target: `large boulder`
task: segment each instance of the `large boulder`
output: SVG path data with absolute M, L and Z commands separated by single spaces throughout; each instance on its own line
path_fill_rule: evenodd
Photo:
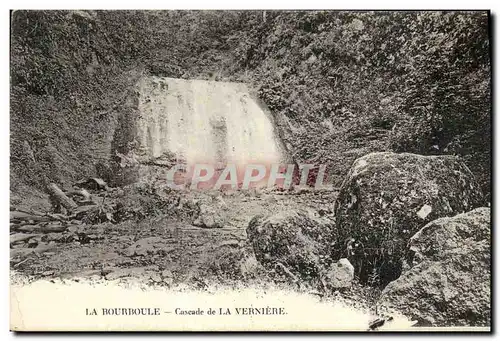
M 407 250 L 406 246 L 410 237 L 427 223 L 438 218 L 469 211 L 482 205 L 482 194 L 470 170 L 455 156 L 424 156 L 406 153 L 381 152 L 368 154 L 356 160 L 343 183 L 335 205 L 336 227 L 338 234 L 335 250 L 336 258 L 346 257 L 352 262 L 361 281 L 383 286 L 401 274 L 401 261 Z
M 383 306 L 392 308 L 418 321 L 420 325 L 435 326 L 489 326 L 491 317 L 490 304 L 490 208 L 479 208 L 472 211 L 449 218 L 441 218 L 431 222 L 424 227 L 411 238 L 409 244 L 411 252 L 407 261 L 410 268 L 384 289 L 379 303 Z
M 251 219 L 247 228 L 248 239 L 252 246 L 257 260 L 266 267 L 274 268 L 278 265 L 282 265 L 296 276 L 304 280 L 312 279 L 318 277 L 325 262 L 329 261 L 330 248 L 333 238 L 333 225 L 328 221 L 320 217 L 315 212 L 308 210 L 290 210 L 266 217 L 259 215 Z

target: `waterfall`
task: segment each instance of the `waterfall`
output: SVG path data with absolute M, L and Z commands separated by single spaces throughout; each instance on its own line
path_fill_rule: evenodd
M 139 109 L 140 114 L 137 125 L 138 154 L 141 160 L 158 164 L 172 162 L 183 163 L 189 167 L 198 163 L 210 164 L 217 168 L 217 165 L 236 164 L 240 174 L 240 169 L 248 164 L 255 163 L 269 165 L 283 162 L 283 153 L 274 130 L 272 121 L 268 114 L 251 94 L 247 86 L 242 83 L 237 83 L 197 80 L 189 80 L 160 77 L 149 77 L 141 79 L 140 86 Z

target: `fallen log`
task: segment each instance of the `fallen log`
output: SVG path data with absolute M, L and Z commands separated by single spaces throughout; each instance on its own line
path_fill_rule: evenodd
M 78 207 L 78 205 L 63 192 L 56 184 L 52 183 L 50 183 L 47 187 L 49 193 L 51 197 L 54 201 L 70 211 L 72 211 Z
M 44 216 L 45 214 L 39 211 L 33 210 L 26 210 L 19 208 L 18 208 L 11 206 L 10 209 L 10 211 L 16 211 L 26 213 L 32 215 L 40 216 Z
M 79 220 L 86 216 L 86 215 L 90 213 L 94 213 L 99 212 L 100 207 L 97 205 L 87 205 L 83 206 L 80 206 L 74 210 L 73 215 L 70 216 L 70 218 Z
M 48 224 L 50 225 L 40 226 L 41 227 L 37 230 L 43 233 L 51 233 L 56 232 L 54 233 L 63 232 L 67 230 L 67 227 L 68 226 Z
M 26 257 L 25 259 L 13 265 L 13 268 L 17 268 L 18 267 L 26 262 L 31 259 L 30 257 Z
M 61 222 L 66 221 L 70 218 L 69 217 L 65 215 L 56 213 L 46 213 L 46 215 L 54 220 L 61 221 Z
M 53 233 L 53 232 L 57 233 L 67 231 L 68 227 L 60 225 L 48 225 L 44 226 L 40 225 L 28 225 L 30 226 L 25 226 L 18 228 L 18 231 L 25 232 L 34 232 L 49 233 Z
M 10 220 L 13 221 L 28 221 L 43 222 L 47 222 L 52 220 L 52 218 L 47 216 L 40 216 L 23 212 L 17 211 L 10 211 Z
M 37 230 L 39 227 L 39 225 L 31 225 L 31 224 L 29 225 L 18 226 L 15 228 L 11 228 L 11 231 L 18 232 L 22 232 L 29 233 L 37 231 Z
M 19 230 L 21 228 L 25 226 L 35 226 L 30 222 L 26 222 L 12 223 L 11 221 L 10 226 L 10 230 L 11 232 L 15 232 Z
M 58 221 L 63 222 L 68 220 L 68 217 L 61 214 L 53 214 L 49 213 L 43 214 L 44 213 L 34 214 L 21 211 L 10 211 L 11 230 L 15 230 L 24 225 L 30 225 L 30 222 L 39 223 L 45 222 Z
M 99 206 L 95 204 L 94 205 L 90 205 L 80 206 L 75 210 L 74 214 L 85 213 L 91 211 L 95 211 L 99 209 Z

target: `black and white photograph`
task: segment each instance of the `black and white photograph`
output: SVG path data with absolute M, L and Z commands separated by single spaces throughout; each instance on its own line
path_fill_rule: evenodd
M 492 332 L 492 242 L 491 238 L 492 168 L 492 13 L 488 10 L 60 10 L 10 10 L 9 240 L 10 331 L 18 332 L 90 331 L 307 332 Z

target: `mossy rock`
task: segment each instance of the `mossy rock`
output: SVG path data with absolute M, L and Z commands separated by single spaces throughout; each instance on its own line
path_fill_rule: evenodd
M 384 286 L 401 275 L 402 259 L 407 251 L 407 244 L 410 238 L 427 223 L 440 217 L 451 216 L 468 211 L 483 205 L 483 195 L 470 170 L 457 157 L 445 155 L 441 156 L 427 156 L 405 153 L 380 152 L 368 154 L 355 161 L 343 183 L 335 205 L 336 225 L 338 236 L 335 247 L 336 258 L 346 257 L 352 262 L 361 281 Z
M 247 228 L 248 239 L 252 246 L 257 260 L 266 267 L 273 269 L 280 263 L 296 276 L 304 280 L 310 280 L 318 277 L 321 269 L 330 261 L 330 247 L 332 243 L 334 227 L 329 221 L 320 217 L 310 210 L 292 210 L 265 217 L 260 215 L 252 218 Z
M 379 303 L 385 307 L 394 309 L 415 320 L 422 326 L 489 326 L 491 322 L 491 285 L 490 214 L 490 208 L 479 208 L 472 211 L 449 218 L 440 218 L 429 223 L 413 236 L 409 243 L 410 253 L 407 261 L 410 268 L 384 289 Z

